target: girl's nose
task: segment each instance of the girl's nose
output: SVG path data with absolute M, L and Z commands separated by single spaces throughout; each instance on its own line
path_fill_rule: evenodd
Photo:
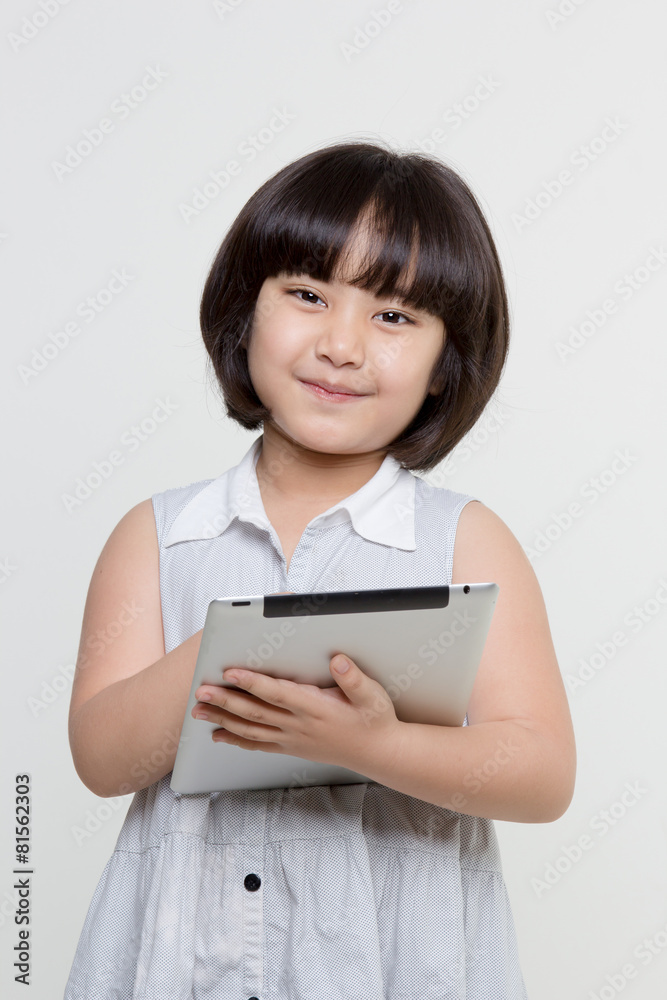
M 340 319 L 334 320 L 327 318 L 326 325 L 319 335 L 316 346 L 317 357 L 327 359 L 337 366 L 351 363 L 355 367 L 359 367 L 363 364 L 365 356 L 363 333 L 358 322 L 353 319 Z

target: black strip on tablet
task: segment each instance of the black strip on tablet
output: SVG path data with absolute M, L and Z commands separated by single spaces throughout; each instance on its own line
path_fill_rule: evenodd
M 267 618 L 314 615 L 360 613 L 446 607 L 449 602 L 449 586 L 444 586 L 313 593 L 309 594 L 297 594 L 265 595 L 264 600 L 263 616 Z

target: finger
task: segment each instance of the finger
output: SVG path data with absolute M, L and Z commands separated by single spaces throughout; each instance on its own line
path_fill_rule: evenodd
M 272 713 L 273 721 L 277 721 L 278 717 L 289 714 L 289 710 L 273 704 L 269 701 L 254 693 L 220 685 L 202 685 L 196 690 L 195 694 L 201 704 L 196 705 L 197 710 L 206 712 L 212 705 L 251 719 L 259 718 L 256 707 L 260 704 L 266 718 Z M 231 679 L 226 676 L 222 679 L 232 682 Z
M 212 735 L 213 741 L 238 746 L 242 749 L 253 750 L 261 750 L 266 752 L 279 753 L 284 753 L 283 749 L 279 744 L 267 742 L 261 743 L 245 739 L 223 730 L 215 730 Z
M 274 728 L 252 726 L 245 724 L 240 720 L 233 718 L 225 722 L 225 728 L 213 730 L 212 738 L 215 742 L 225 742 L 240 746 L 246 749 L 261 749 L 275 748 L 272 752 L 283 751 L 282 746 L 275 742 L 276 736 L 282 733 Z
M 198 702 L 193 708 L 191 713 L 194 718 L 199 720 L 216 722 L 221 725 L 225 725 L 230 721 L 236 719 L 245 720 L 250 723 L 264 724 L 278 730 L 283 721 L 288 717 L 290 713 L 267 704 L 251 696 L 230 691 L 219 686 L 213 700 L 209 702 Z
M 223 680 L 233 684 L 259 699 L 284 711 L 293 712 L 302 712 L 305 706 L 303 686 L 295 682 L 281 678 L 273 678 L 268 675 L 250 670 L 233 667 L 223 672 Z
M 340 688 L 353 704 L 359 707 L 366 708 L 372 704 L 376 704 L 379 699 L 388 704 L 393 704 L 387 692 L 382 685 L 372 679 L 349 657 L 342 654 L 337 654 L 330 659 L 330 667 L 332 675 Z

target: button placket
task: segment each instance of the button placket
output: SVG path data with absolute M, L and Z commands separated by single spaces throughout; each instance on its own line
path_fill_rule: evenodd
M 307 568 L 314 545 L 314 537 L 318 530 L 317 528 L 306 527 L 293 553 L 288 570 L 285 575 L 286 581 L 295 592 L 308 592 L 304 582 L 307 576 Z
M 265 825 L 269 790 L 246 790 L 243 836 L 242 867 L 239 872 L 244 884 L 243 899 L 243 942 L 244 964 L 244 987 L 248 992 L 260 995 L 263 987 L 263 951 L 264 947 L 263 890 L 265 846 Z

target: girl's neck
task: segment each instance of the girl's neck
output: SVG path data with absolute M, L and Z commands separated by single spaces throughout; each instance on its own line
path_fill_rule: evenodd
M 264 424 L 261 449 L 256 468 L 258 483 L 263 500 L 273 499 L 277 501 L 316 508 L 320 507 L 322 512 L 358 490 L 376 474 L 386 455 L 386 450 L 352 454 L 331 454 L 314 451 L 303 447 L 272 425 Z

